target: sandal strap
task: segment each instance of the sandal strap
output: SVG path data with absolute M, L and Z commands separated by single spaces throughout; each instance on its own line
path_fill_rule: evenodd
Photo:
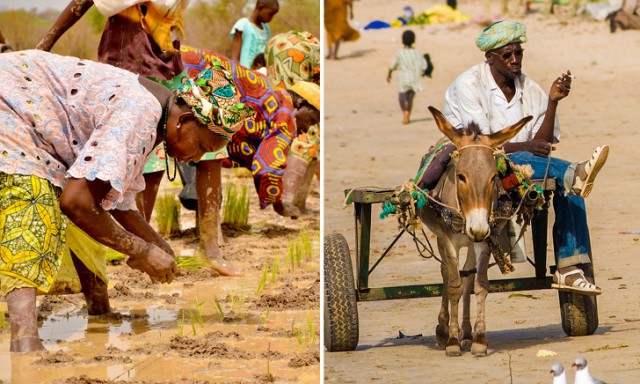
M 595 151 L 593 153 L 590 159 L 586 162 L 585 167 L 585 171 L 588 175 L 590 173 L 592 169 L 595 165 L 602 152 L 604 147 L 597 147 Z
M 565 278 L 572 275 L 579 274 L 582 276 L 579 278 L 585 278 L 584 275 L 583 271 L 580 269 L 575 269 L 570 271 L 563 274 L 557 272 L 558 278 L 558 283 L 564 285 L 565 285 Z
M 598 289 L 596 285 L 591 283 L 584 278 L 580 277 L 573 282 L 572 286 L 574 287 L 586 289 L 594 290 Z

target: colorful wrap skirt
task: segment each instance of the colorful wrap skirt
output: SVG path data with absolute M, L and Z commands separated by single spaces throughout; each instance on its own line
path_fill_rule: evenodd
M 48 291 L 60 267 L 61 257 L 65 247 L 66 235 L 66 220 L 59 207 L 60 190 L 48 181 L 34 176 L 12 175 L 0 173 L 0 273 L 3 277 L 2 282 L 3 291 L 7 293 L 13 288 L 27 286 L 35 287 L 44 292 Z M 14 279 L 14 284 L 9 283 L 5 276 Z
M 265 50 L 265 58 L 268 78 L 275 89 L 290 89 L 298 81 L 312 82 L 319 85 L 320 79 L 320 47 L 318 38 L 306 31 L 290 31 L 272 37 L 267 43 Z M 294 137 L 289 154 L 309 163 L 319 158 L 320 135 L 320 125 L 314 125 L 305 133 Z
M 61 191 L 47 180 L 35 176 L 0 173 L 0 288 L 5 295 L 15 288 L 35 287 L 39 294 L 51 293 L 77 293 L 81 291 L 81 286 L 69 251 L 73 251 L 84 264 L 103 281 L 107 283 L 106 266 L 106 248 L 98 243 L 70 222 L 62 213 L 59 206 Z

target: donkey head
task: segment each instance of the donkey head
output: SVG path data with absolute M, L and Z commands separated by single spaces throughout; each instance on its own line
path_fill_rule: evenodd
M 490 235 L 490 226 L 489 219 L 496 194 L 496 186 L 495 179 L 498 174 L 495 159 L 493 155 L 495 149 L 501 146 L 513 137 L 531 120 L 532 116 L 525 117 L 515 124 L 495 133 L 488 135 L 481 134 L 478 125 L 474 123 L 462 130 L 458 130 L 450 124 L 442 113 L 433 107 L 429 107 L 439 129 L 457 148 L 458 154 L 455 164 L 455 193 L 459 208 L 465 222 L 465 234 L 473 241 L 477 242 L 485 240 Z

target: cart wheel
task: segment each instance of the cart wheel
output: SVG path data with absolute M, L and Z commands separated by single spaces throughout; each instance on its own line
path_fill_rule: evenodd
M 596 296 L 591 296 L 568 292 L 559 292 L 559 298 L 562 322 L 562 328 L 567 336 L 579 336 L 592 335 L 597 329 L 599 324 L 597 306 L 597 301 Z M 593 269 L 587 266 L 584 270 L 585 275 L 590 282 L 594 283 L 593 274 Z
M 332 234 L 325 236 L 324 245 L 324 344 L 328 351 L 353 351 L 357 346 L 359 337 L 357 304 L 353 273 L 350 255 L 347 242 L 342 234 Z

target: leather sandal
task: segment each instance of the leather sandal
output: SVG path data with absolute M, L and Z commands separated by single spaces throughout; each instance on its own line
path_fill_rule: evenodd
M 589 160 L 584 165 L 585 176 L 583 180 L 576 174 L 572 188 L 574 192 L 584 198 L 586 198 L 591 192 L 593 187 L 593 183 L 598 173 L 607 160 L 609 151 L 609 147 L 605 145 L 601 147 L 597 147 Z
M 580 269 L 576 269 L 561 275 L 557 270 L 554 274 L 551 287 L 561 291 L 572 292 L 593 296 L 601 294 L 602 292 L 601 288 L 589 282 L 586 278 L 583 271 Z M 566 285 L 566 278 L 572 275 L 579 275 L 577 279 L 570 285 Z

